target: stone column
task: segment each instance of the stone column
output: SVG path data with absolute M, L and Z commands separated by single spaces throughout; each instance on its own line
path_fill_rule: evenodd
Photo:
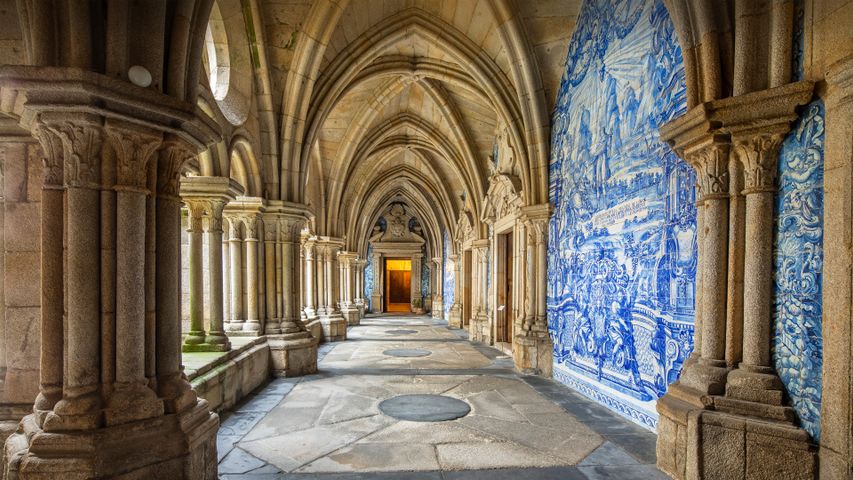
M 209 211 L 207 236 L 209 248 L 208 254 L 209 276 L 209 299 L 210 305 L 209 332 L 205 342 L 210 345 L 217 351 L 229 351 L 231 346 L 224 330 L 224 319 L 223 270 L 224 263 L 223 258 L 223 210 L 226 202 L 219 200 L 210 200 L 208 207 Z
M 326 292 L 326 268 L 327 246 L 317 245 L 315 260 L 316 278 L 317 310 L 316 309 L 318 316 L 327 315 Z
M 318 281 L 318 285 L 322 285 L 323 290 L 321 294 L 325 297 L 325 304 L 323 312 L 320 317 L 324 338 L 328 341 L 338 341 L 346 339 L 347 320 L 342 314 L 337 304 L 338 292 L 337 270 L 335 264 L 337 256 L 342 244 L 340 240 L 321 237 L 321 244 L 324 251 L 322 283 Z
M 524 265 L 516 265 L 518 272 L 525 272 L 519 279 L 525 286 L 519 290 L 524 298 L 523 319 L 520 323 L 521 327 L 513 337 L 513 359 L 519 371 L 547 376 L 551 376 L 553 346 L 548 332 L 546 299 L 547 295 L 547 239 L 548 225 L 551 209 L 549 204 L 522 207 L 523 222 L 517 222 L 517 226 L 521 231 L 515 236 L 521 240 L 515 247 L 525 255 Z
M 231 308 L 231 318 L 228 327 L 231 332 L 242 331 L 245 320 L 243 302 L 242 253 L 243 249 L 242 232 L 242 220 L 238 217 L 229 217 L 228 220 L 229 231 L 228 235 L 229 239 L 230 274 Z
M 308 331 L 299 318 L 299 281 L 295 276 L 299 269 L 295 263 L 299 257 L 298 251 L 301 247 L 301 234 L 307 220 L 305 208 L 280 202 L 270 202 L 269 208 L 275 216 L 281 254 L 277 256 L 282 278 L 282 291 L 279 329 L 280 333 L 267 335 L 272 366 L 273 375 L 281 377 L 297 376 L 315 373 L 317 369 L 317 348 L 318 340 Z
M 371 313 L 383 313 L 383 299 L 384 295 L 383 286 L 384 268 L 382 260 L 382 254 L 374 252 L 372 261 L 373 267 L 373 286 L 371 298 Z
M 412 258 L 411 286 L 411 302 L 414 312 L 418 314 L 423 313 L 423 302 L 421 284 L 421 269 L 422 267 L 421 262 L 423 255 L 421 254 L 414 254 Z
M 352 326 L 359 325 L 360 321 L 359 310 L 354 295 L 355 288 L 353 283 L 354 272 L 357 268 L 357 254 L 349 252 L 341 252 L 338 257 L 342 274 L 341 296 L 342 300 L 341 307 L 342 313 L 348 325 Z
M 304 277 L 303 288 L 305 296 L 305 312 L 306 318 L 310 321 L 316 318 L 317 312 L 315 301 L 315 280 L 314 275 L 316 270 L 314 265 L 315 261 L 315 248 L 313 242 L 304 242 L 303 250 L 304 256 Z
M 203 218 L 205 214 L 205 202 L 193 200 L 186 202 L 188 211 L 189 257 L 190 309 L 190 330 L 184 340 L 184 351 L 204 351 L 209 347 L 205 344 L 204 311 L 203 250 Z
M 243 331 L 255 334 L 260 334 L 261 326 L 258 311 L 258 304 L 259 296 L 258 289 L 259 285 L 258 268 L 258 220 L 255 215 L 248 215 L 243 218 L 245 229 L 246 267 L 246 292 L 247 296 L 246 313 L 246 320 L 243 326 Z
M 149 132 L 134 126 L 108 121 L 106 129 L 107 137 L 116 157 L 116 229 L 116 299 L 115 332 L 116 336 L 114 389 L 108 400 L 105 415 L 107 425 L 116 425 L 163 415 L 163 403 L 148 386 L 148 380 L 145 374 L 145 344 L 146 298 L 140 287 L 146 284 L 146 261 L 145 242 L 140 240 L 146 238 L 147 180 L 148 162 L 162 143 L 162 134 L 153 131 Z
M 744 168 L 745 180 L 745 237 L 744 248 L 746 252 L 743 275 L 744 282 L 743 315 L 743 360 L 739 369 L 730 374 L 727 395 L 739 399 L 782 406 L 784 399 L 784 388 L 771 363 L 770 352 L 772 313 L 774 202 L 778 155 L 787 125 L 781 125 L 779 131 L 735 139 L 736 153 Z
M 94 429 L 101 425 L 100 368 L 100 332 L 100 236 L 99 223 L 100 201 L 98 192 L 101 172 L 102 119 L 94 115 L 82 114 L 62 118 L 62 114 L 50 115 L 42 114 L 39 136 L 45 151 L 48 175 L 63 175 L 65 190 L 65 283 L 65 330 L 64 357 L 73 360 L 65 363 L 62 399 L 56 403 L 52 412 L 47 413 L 43 426 L 47 431 L 79 430 Z
M 682 383 L 700 392 L 708 394 L 720 394 L 724 391 L 727 372 L 726 355 L 726 330 L 728 286 L 729 202 L 729 157 L 730 145 L 727 138 L 719 136 L 710 136 L 684 153 L 685 157 L 696 170 L 699 201 L 702 205 L 702 223 L 706 226 L 699 235 L 704 258 L 700 259 L 702 276 L 701 282 L 703 290 L 697 301 L 697 310 L 701 310 L 701 355 L 697 367 L 689 370 L 683 377 Z
M 232 317 L 231 298 L 231 284 L 230 286 L 231 277 L 230 238 L 228 236 L 228 221 L 223 218 L 222 222 L 223 230 L 223 235 L 221 252 L 222 260 L 222 275 L 223 279 L 222 283 L 223 307 L 224 330 L 230 330 L 230 322 Z
M 56 404 L 62 398 L 64 361 L 63 354 L 64 277 L 63 243 L 56 240 L 63 238 L 64 230 L 64 167 L 60 140 L 54 132 L 38 130 L 37 134 L 44 150 L 45 156 L 41 205 L 41 318 L 40 324 L 41 338 L 39 365 L 40 382 L 39 393 L 34 405 L 34 411 L 37 415 L 39 424 L 43 423 L 44 417 Z
M 159 154 L 157 161 L 156 244 L 155 292 L 157 305 L 155 321 L 156 329 L 156 368 L 158 393 L 163 400 L 166 413 L 180 413 L 195 405 L 197 401 L 196 395 L 184 377 L 181 362 L 181 263 L 180 258 L 181 200 L 178 195 L 181 167 L 192 158 L 192 153 L 180 142 L 173 140 L 165 143 Z
M 489 328 L 489 322 L 486 309 L 487 283 L 488 267 L 487 269 L 489 240 L 487 239 L 474 241 L 472 254 L 474 264 L 472 267 L 473 274 L 472 291 L 472 319 L 470 327 L 470 331 L 473 339 L 477 341 L 489 340 L 490 335 L 487 331 Z
M 277 309 L 276 294 L 276 267 L 280 268 L 281 257 L 276 255 L 278 232 L 278 219 L 273 215 L 266 215 L 264 222 L 264 257 L 265 267 L 264 271 L 265 275 L 264 281 L 266 286 L 265 291 L 266 309 L 267 317 L 265 323 L 265 333 L 270 334 L 282 333 L 280 325 L 281 319 L 280 313 Z

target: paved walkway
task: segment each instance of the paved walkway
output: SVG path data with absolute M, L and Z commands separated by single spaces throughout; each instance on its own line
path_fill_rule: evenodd
M 512 371 L 512 360 L 499 351 L 467 340 L 463 331 L 447 329 L 446 324 L 421 316 L 383 316 L 365 318 L 361 326 L 350 328 L 348 341 L 321 345 L 320 373 L 302 378 L 274 380 L 231 413 L 223 414 L 218 441 L 221 479 L 366 480 L 499 480 L 510 479 L 573 480 L 624 479 L 652 480 L 668 478 L 655 469 L 655 435 L 631 423 L 553 381 Z M 461 400 L 470 405 L 470 413 L 455 420 L 436 422 L 400 421 L 381 412 L 378 404 L 387 399 L 410 394 L 437 394 Z M 419 397 L 412 409 L 434 413 Z M 416 357 L 395 357 L 389 353 L 409 355 L 428 355 Z

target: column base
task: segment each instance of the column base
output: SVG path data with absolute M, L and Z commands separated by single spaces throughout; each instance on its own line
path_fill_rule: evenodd
M 542 337 L 533 335 L 527 336 L 518 335 L 513 338 L 512 350 L 514 363 L 517 370 L 521 373 L 539 375 L 545 377 L 552 377 L 553 355 L 553 345 L 549 336 Z
M 450 328 L 463 329 L 462 315 L 461 308 L 458 307 L 458 304 L 454 304 L 451 308 L 449 312 L 448 319 L 448 324 Z
M 348 326 L 356 326 L 360 325 L 360 321 L 359 310 L 353 306 L 342 310 L 342 315 L 346 320 Z
M 432 300 L 431 312 L 432 318 L 438 320 L 442 320 L 444 316 L 443 301 L 438 299 Z
M 205 343 L 197 344 L 186 344 L 186 343 L 182 345 L 182 353 L 203 352 L 226 352 L 231 350 L 231 345 L 230 340 L 224 344 L 210 343 L 206 341 Z
M 307 331 L 294 334 L 272 335 L 267 335 L 267 341 L 269 345 L 273 375 L 277 377 L 292 377 L 312 374 L 317 372 L 317 350 L 318 340 Z
M 657 467 L 677 480 L 712 478 L 746 478 L 760 480 L 782 478 L 796 480 L 813 480 L 817 472 L 816 446 L 812 444 L 808 433 L 789 422 L 758 418 L 749 413 L 735 413 L 728 408 L 729 399 L 720 396 L 708 395 L 681 385 L 677 382 L 671 386 L 667 394 L 656 403 L 659 416 L 657 448 Z
M 219 426 L 218 415 L 209 412 L 207 401 L 201 400 L 190 411 L 177 415 L 167 415 L 122 425 L 85 431 L 54 433 L 45 433 L 37 424 L 33 414 L 24 418 L 17 432 L 8 438 L 4 450 L 5 478 L 19 480 L 46 480 L 60 478 L 67 480 L 94 479 L 186 478 L 212 480 L 217 478 L 216 432 Z
M 324 341 L 341 341 L 346 340 L 347 326 L 347 320 L 342 316 L 340 312 L 334 312 L 330 314 L 320 316 L 319 320 L 322 328 Z
M 469 327 L 469 335 L 471 340 L 489 344 L 491 343 L 491 331 L 489 323 L 489 319 L 484 312 L 477 312 L 472 318 Z

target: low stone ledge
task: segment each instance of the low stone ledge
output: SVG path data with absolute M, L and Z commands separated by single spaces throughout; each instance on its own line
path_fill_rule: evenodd
M 212 411 L 220 411 L 231 407 L 270 378 L 270 350 L 266 336 L 255 338 L 246 338 L 246 342 L 239 345 L 235 344 L 234 349 L 224 353 L 202 353 L 184 354 L 184 362 L 188 365 L 187 376 L 198 395 L 208 401 Z M 199 363 L 205 359 L 209 361 Z M 196 364 L 198 368 L 191 368 Z

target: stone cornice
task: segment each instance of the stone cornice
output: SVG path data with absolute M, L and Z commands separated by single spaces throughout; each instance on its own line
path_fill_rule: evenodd
M 207 200 L 221 200 L 227 203 L 234 200 L 243 195 L 244 191 L 242 186 L 235 181 L 227 177 L 211 176 L 191 176 L 181 178 L 180 193 L 181 197 L 185 199 L 190 199 L 195 198 Z
M 200 151 L 222 139 L 221 129 L 214 120 L 201 113 L 196 106 L 150 89 L 136 86 L 128 82 L 81 69 L 68 68 L 6 65 L 0 67 L 0 92 L 4 98 L 15 100 L 4 103 L 3 113 L 16 117 L 24 128 L 32 130 L 41 114 L 47 112 L 83 112 L 123 121 L 180 137 Z
M 797 118 L 796 108 L 806 103 L 812 98 L 814 87 L 813 82 L 801 81 L 770 89 L 700 104 L 660 128 L 660 138 L 667 143 L 683 158 L 691 151 L 708 146 L 713 143 L 729 143 L 733 137 L 740 138 L 757 134 L 782 133 L 788 130 L 791 122 Z

